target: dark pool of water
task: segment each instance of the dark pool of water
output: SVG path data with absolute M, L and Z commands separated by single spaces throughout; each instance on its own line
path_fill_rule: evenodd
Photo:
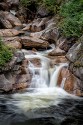
M 62 100 L 61 103 L 56 106 L 51 106 L 48 108 L 44 108 L 32 110 L 30 110 L 25 114 L 24 115 L 22 111 L 13 105 L 12 104 L 8 104 L 6 103 L 8 99 L 6 97 L 5 99 L 1 98 L 0 101 L 0 125 L 83 125 L 83 100 L 82 98 L 76 99 L 74 99 L 70 98 L 72 99 L 67 98 Z

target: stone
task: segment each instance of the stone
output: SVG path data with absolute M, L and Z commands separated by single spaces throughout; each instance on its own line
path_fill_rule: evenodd
M 41 60 L 37 58 L 32 58 L 34 59 L 28 59 L 33 65 L 37 67 L 41 67 Z
M 8 20 L 4 20 L 3 17 L 0 17 L 0 28 L 2 29 L 7 28 L 5 29 L 9 29 L 13 28 L 11 24 Z
M 60 49 L 59 47 L 56 48 L 47 55 L 54 56 L 61 56 L 65 55 L 65 51 Z
M 20 6 L 19 5 L 19 0 L 6 0 L 7 5 L 8 3 L 9 8 L 14 7 Z
M 72 72 L 70 72 L 68 68 L 64 67 L 63 67 L 60 72 L 59 74 L 58 81 L 58 86 L 63 87 L 64 90 L 71 94 L 73 94 L 79 96 L 83 95 L 83 90 L 82 92 L 83 89 L 81 81 L 72 74 Z M 64 80 L 64 85 L 62 85 L 62 81 Z
M 83 43 L 82 42 L 78 42 L 72 46 L 68 52 L 66 56 L 67 58 L 68 60 L 69 58 L 70 63 L 69 67 L 71 71 L 72 71 L 74 75 L 82 81 L 83 81 Z
M 59 38 L 57 42 L 61 44 L 58 45 L 60 46 L 58 47 L 66 52 L 68 52 L 69 49 L 75 44 L 76 40 L 73 38 L 69 39 L 62 37 L 60 38 Z
M 4 26 L 6 21 L 7 23 L 5 24 L 7 24 L 9 20 L 10 24 L 14 27 L 15 26 L 21 26 L 22 25 L 20 20 L 16 17 L 14 17 L 16 16 L 11 13 L 6 11 L 0 11 L 0 18 L 1 18 L 3 22 L 2 22 Z M 7 27 L 7 26 L 6 25 L 6 27 Z
M 56 27 L 56 23 L 53 17 L 52 19 L 49 18 L 45 18 L 43 18 L 48 20 L 46 21 L 45 22 L 45 29 L 44 29 L 39 32 L 31 33 L 30 36 L 40 38 L 44 40 L 46 40 L 50 42 L 51 43 L 52 43 L 56 44 L 59 36 L 60 34 L 58 28 Z
M 10 83 L 5 77 L 3 73 L 1 76 L 0 74 L 0 90 L 7 92 L 11 90 L 12 90 L 12 83 Z
M 0 36 L 5 37 L 12 37 L 25 33 L 23 31 L 19 31 L 15 29 L 0 29 Z
M 35 37 L 33 38 L 37 37 L 35 38 L 41 38 L 41 37 L 43 33 L 43 31 L 38 32 L 30 33 L 30 37 Z
M 15 57 L 17 57 L 16 63 L 21 63 L 25 58 L 24 53 L 20 50 L 14 53 Z
M 45 29 L 45 26 L 46 22 L 50 19 L 48 18 L 38 18 L 36 19 L 35 19 L 24 28 L 23 27 L 23 31 L 27 31 L 25 30 L 35 32 L 39 32 Z
M 8 6 L 7 3 L 3 2 L 1 2 L 0 5 L 0 10 L 8 10 Z
M 75 44 L 71 47 L 66 55 L 67 58 L 70 62 L 74 62 L 75 61 L 79 50 L 81 46 L 81 42 L 80 44 L 78 43 Z
M 67 63 L 68 61 L 65 56 L 48 56 L 46 57 L 50 58 L 51 62 L 50 66 L 51 64 L 51 67 L 55 67 L 53 66 L 59 63 Z
M 43 5 L 42 5 L 38 7 L 37 14 L 38 17 L 45 17 L 49 16 L 49 12 L 45 6 Z
M 55 43 L 56 44 L 56 42 L 59 36 L 59 32 L 58 29 L 52 25 L 50 26 L 50 28 L 45 29 L 45 32 L 44 31 L 41 37 L 42 39 L 50 41 L 51 43 Z M 51 41 L 52 41 L 52 42 Z
M 22 47 L 21 41 L 20 37 L 6 37 L 4 38 L 3 39 L 5 44 L 11 48 L 17 49 L 21 49 Z
M 27 17 L 28 11 L 27 13 L 26 7 L 22 6 L 19 6 L 18 11 L 16 13 L 16 17 L 18 17 L 18 18 L 22 23 L 26 23 L 27 21 Z
M 14 69 L 13 68 L 16 63 L 17 58 L 15 56 L 11 58 L 13 59 L 9 60 L 11 61 L 7 63 L 6 64 L 4 67 L 0 67 L 0 73 L 6 72 L 12 70 L 10 69 Z
M 24 48 L 30 49 L 30 48 L 43 49 L 47 49 L 49 47 L 49 43 L 47 41 L 36 38 L 32 37 L 24 36 L 25 37 L 21 37 L 21 42 Z

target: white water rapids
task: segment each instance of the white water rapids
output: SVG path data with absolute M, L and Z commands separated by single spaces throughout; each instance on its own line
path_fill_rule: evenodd
M 26 92 L 22 93 L 17 93 L 12 95 L 12 96 L 14 100 L 15 101 L 9 102 L 12 103 L 21 109 L 22 111 L 27 112 L 29 110 L 35 109 L 39 108 L 48 107 L 52 105 L 56 105 L 62 100 L 60 99 L 70 95 L 61 88 L 57 86 L 57 82 L 59 73 L 62 67 L 67 66 L 69 65 L 65 63 L 63 64 L 54 65 L 56 66 L 53 68 L 50 67 L 50 59 L 49 59 L 38 53 L 36 54 L 38 55 L 27 55 L 26 53 L 25 58 L 29 59 L 33 59 L 37 58 L 41 60 L 41 67 L 37 67 L 32 63 L 29 61 L 29 66 L 28 66 L 30 71 L 32 74 L 32 79 L 30 88 L 26 89 Z M 64 80 L 63 79 L 62 84 L 64 84 Z

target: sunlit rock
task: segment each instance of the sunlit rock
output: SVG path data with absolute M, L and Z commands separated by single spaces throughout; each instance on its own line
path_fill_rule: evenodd
M 49 47 L 49 43 L 47 41 L 36 38 L 32 37 L 24 36 L 25 37 L 21 37 L 21 42 L 24 47 L 25 48 L 30 49 L 30 48 L 43 49 L 47 49 Z
M 19 31 L 15 29 L 0 29 L 0 36 L 5 37 L 11 37 L 16 36 L 20 34 L 21 34 L 25 33 L 23 31 Z
M 21 49 L 22 48 L 21 39 L 18 37 L 6 37 L 4 38 L 3 39 L 5 44 L 10 47 L 16 49 Z

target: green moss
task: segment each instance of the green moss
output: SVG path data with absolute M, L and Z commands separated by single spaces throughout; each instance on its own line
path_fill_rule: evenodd
M 10 48 L 5 45 L 4 44 L 1 38 L 0 39 L 0 67 L 5 65 L 8 61 L 10 61 L 13 55 L 13 54 Z

